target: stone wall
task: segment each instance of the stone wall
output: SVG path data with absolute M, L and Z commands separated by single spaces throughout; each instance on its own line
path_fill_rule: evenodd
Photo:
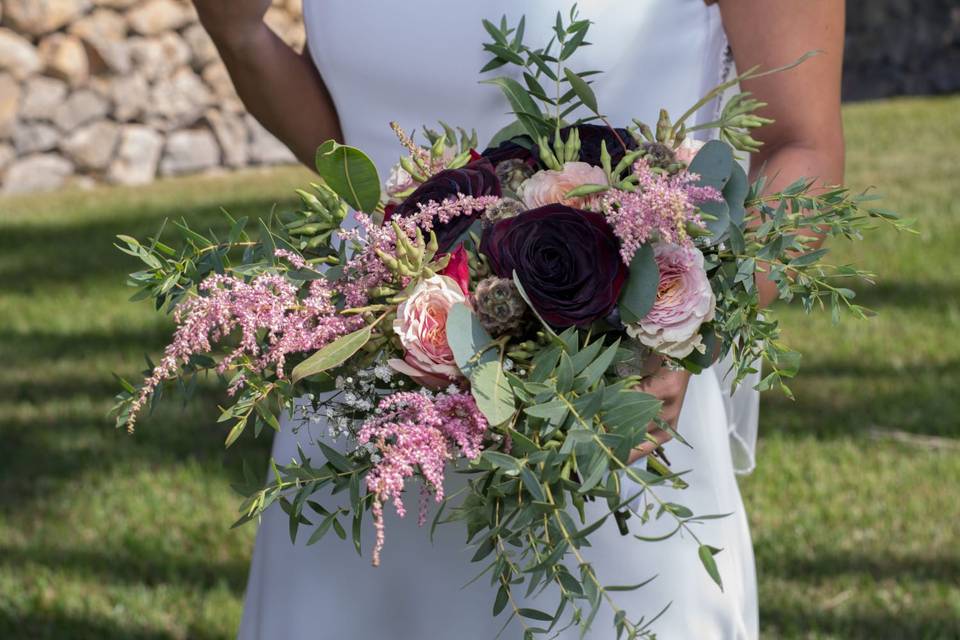
M 951 93 L 960 91 L 960 0 L 874 0 L 866 1 L 848 0 L 843 95 L 846 100 L 874 99 L 898 95 Z
M 71 183 L 83 185 L 102 181 L 130 185 L 147 183 L 157 177 L 208 171 L 219 167 L 234 168 L 295 162 L 290 152 L 244 111 L 224 67 L 188 0 L 0 0 L 0 192 L 7 193 L 52 189 Z M 294 47 L 302 48 L 304 36 L 299 0 L 276 0 L 266 16 L 270 27 Z

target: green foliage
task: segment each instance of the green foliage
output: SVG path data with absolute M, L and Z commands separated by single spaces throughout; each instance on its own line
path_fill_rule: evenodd
M 494 57 L 480 71 L 487 72 L 510 64 L 520 68 L 524 84 L 505 76 L 484 81 L 499 86 L 504 93 L 523 130 L 534 141 L 543 136 L 550 136 L 564 124 L 564 119 L 583 106 L 595 115 L 575 122 L 584 122 L 600 117 L 596 97 L 587 78 L 599 72 L 595 71 L 576 72 L 565 65 L 580 47 L 589 45 L 586 39 L 591 21 L 579 18 L 575 4 L 567 16 L 557 12 L 553 36 L 545 47 L 532 49 L 523 42 L 525 18 L 521 18 L 516 27 L 510 27 L 504 15 L 498 26 L 484 19 L 483 25 L 493 40 L 482 47 Z M 499 134 L 494 140 L 507 139 L 504 134 Z M 512 129 L 510 133 L 515 135 L 517 129 Z
M 339 195 L 349 206 L 358 211 L 372 212 L 380 205 L 381 182 L 375 166 L 371 159 L 359 149 L 339 144 L 333 140 L 328 140 L 319 147 L 316 153 L 315 165 L 318 173 L 329 187 Z
M 354 355 L 365 345 L 369 342 L 372 336 L 373 325 L 367 325 L 352 333 L 339 337 L 307 358 L 295 367 L 291 375 L 294 382 L 335 368 L 341 365 Z

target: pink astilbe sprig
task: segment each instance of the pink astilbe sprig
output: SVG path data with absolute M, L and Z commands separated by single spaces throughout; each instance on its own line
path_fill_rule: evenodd
M 419 471 L 424 481 L 422 489 L 432 491 L 437 502 L 442 501 L 444 496 L 443 480 L 446 462 L 460 453 L 471 460 L 479 456 L 488 425 L 469 392 L 445 392 L 434 396 L 413 392 L 398 392 L 384 398 L 379 404 L 377 413 L 362 425 L 357 437 L 359 445 L 371 443 L 376 446 L 380 457 L 366 478 L 368 490 L 374 494 L 372 513 L 376 530 L 376 539 L 372 561 L 377 567 L 384 542 L 383 505 L 392 499 L 399 517 L 405 517 L 406 511 L 402 497 L 405 480 Z M 422 501 L 419 519 L 423 524 L 426 512 Z
M 290 354 L 315 351 L 340 336 L 360 328 L 364 322 L 361 317 L 340 315 L 333 301 L 335 290 L 324 280 L 311 280 L 304 298 L 300 297 L 298 287 L 280 274 L 261 274 L 248 281 L 226 274 L 213 274 L 200 283 L 198 296 L 186 299 L 175 309 L 174 318 L 177 327 L 172 341 L 165 349 L 163 358 L 145 381 L 133 403 L 127 421 L 127 427 L 132 430 L 138 415 L 158 386 L 175 375 L 181 365 L 187 364 L 193 355 L 211 353 L 217 343 L 235 333 L 239 333 L 238 345 L 218 362 L 216 371 L 223 373 L 245 356 L 252 360 L 243 367 L 256 374 L 272 367 L 277 378 L 284 378 L 286 357 Z M 242 375 L 229 391 L 234 393 L 244 384 Z
M 698 174 L 682 171 L 672 175 L 653 171 L 643 158 L 635 163 L 633 170 L 639 186 L 635 192 L 613 189 L 605 193 L 600 200 L 602 209 L 615 234 L 621 241 L 621 255 L 625 263 L 629 265 L 637 250 L 644 244 L 653 241 L 689 246 L 692 242 L 686 231 L 685 224 L 692 223 L 703 228 L 704 224 L 696 209 L 699 205 L 712 201 L 722 201 L 722 194 L 715 188 L 708 186 L 698 186 L 694 184 L 699 178 Z
M 485 210 L 501 202 L 502 198 L 495 196 L 470 196 L 459 194 L 455 197 L 448 198 L 441 202 L 432 201 L 418 204 L 418 212 L 414 214 L 395 219 L 407 234 L 413 234 L 417 226 L 425 232 L 431 231 L 437 223 L 445 224 L 454 218 L 465 215 L 472 215 L 479 210 Z

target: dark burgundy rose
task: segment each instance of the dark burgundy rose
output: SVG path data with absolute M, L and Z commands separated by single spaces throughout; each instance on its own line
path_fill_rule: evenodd
M 426 204 L 431 201 L 441 203 L 460 194 L 467 196 L 502 196 L 501 189 L 492 164 L 486 158 L 471 162 L 460 169 L 447 169 L 439 172 L 428 179 L 392 211 L 391 217 L 403 217 L 418 213 L 420 204 Z M 440 252 L 446 252 L 459 236 L 463 234 L 483 212 L 477 209 L 470 216 L 456 216 L 446 223 L 435 221 L 434 230 L 437 236 Z
M 557 204 L 550 204 L 500 221 L 484 230 L 480 249 L 488 258 L 492 270 L 498 277 L 511 278 L 514 270 L 533 307 L 547 323 L 559 330 L 571 326 L 585 327 L 606 316 L 615 308 L 628 271 L 620 258 L 618 241 L 602 215 Z
M 489 147 L 482 152 L 482 157 L 486 158 L 495 166 L 499 163 L 509 160 L 520 160 L 533 166 L 538 165 L 538 159 L 531 150 L 536 144 L 527 136 L 523 135 L 503 141 L 497 147 Z
M 607 126 L 587 124 L 575 125 L 579 131 L 581 146 L 579 160 L 595 166 L 601 166 L 601 141 L 605 142 L 607 150 L 611 157 L 611 164 L 614 168 L 628 150 L 633 150 L 638 147 L 637 142 L 627 130 L 622 128 L 616 128 L 617 135 Z M 564 127 L 561 131 L 561 136 L 564 141 L 569 137 L 571 127 Z

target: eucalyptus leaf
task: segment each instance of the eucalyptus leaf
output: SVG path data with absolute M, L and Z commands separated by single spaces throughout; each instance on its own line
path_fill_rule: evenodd
M 478 407 L 491 425 L 499 425 L 508 421 L 512 416 L 515 410 L 515 399 L 512 388 L 499 362 L 495 360 L 479 364 L 474 368 L 470 377 L 471 385 L 471 391 Z
M 327 185 L 343 199 L 349 206 L 358 211 L 373 212 L 379 203 L 381 195 L 381 182 L 375 164 L 367 155 L 357 148 L 339 144 L 333 140 L 328 140 L 318 148 L 315 159 L 316 169 Z
M 708 545 L 701 544 L 698 549 L 698 554 L 701 562 L 709 575 L 720 588 L 723 592 L 723 586 L 722 581 L 714 556 L 722 550 Z
M 446 328 L 447 341 L 451 349 L 458 367 L 464 375 L 469 376 L 478 365 L 497 360 L 497 350 L 488 348 L 494 340 L 482 326 L 477 316 L 463 302 L 453 305 L 447 315 Z M 475 358 L 482 349 L 487 349 L 479 358 Z
M 654 257 L 654 250 L 651 244 L 640 245 L 632 258 L 629 269 L 629 274 L 619 300 L 619 308 L 622 321 L 627 324 L 637 322 L 647 314 L 655 302 L 660 278 L 659 268 Z

